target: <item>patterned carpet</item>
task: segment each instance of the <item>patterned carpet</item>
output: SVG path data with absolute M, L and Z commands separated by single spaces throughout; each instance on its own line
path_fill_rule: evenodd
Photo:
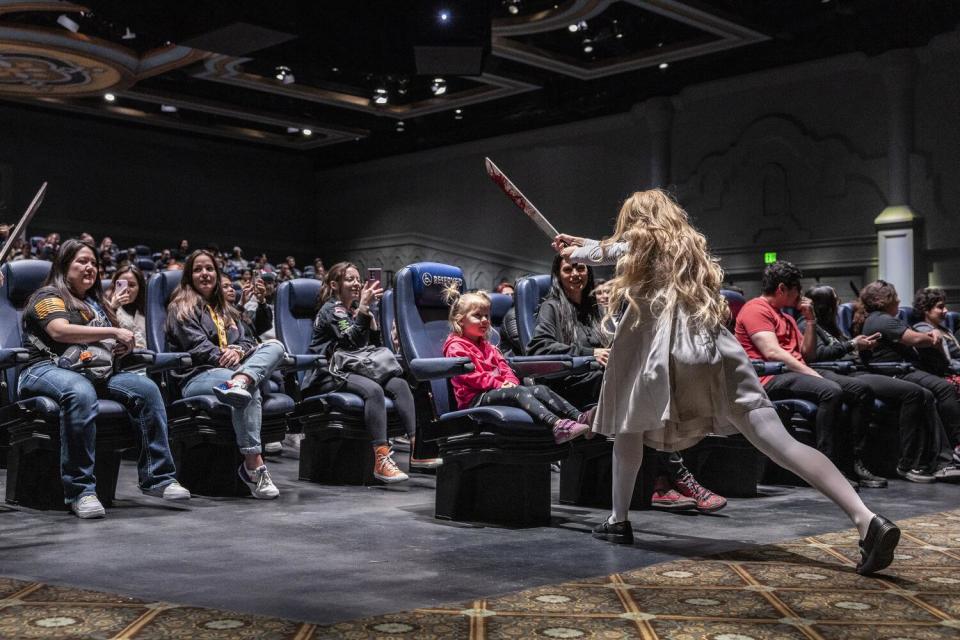
M 879 579 L 863 578 L 854 573 L 857 539 L 852 530 L 699 559 L 670 562 L 610 576 L 542 587 L 497 597 L 322 626 L 201 608 L 146 601 L 110 594 L 0 578 L 0 639 L 40 638 L 233 639 L 280 640 L 318 638 L 346 639 L 419 640 L 458 638 L 481 640 L 533 638 L 575 639 L 656 638 L 730 640 L 871 638 L 930 640 L 960 638 L 960 514 L 959 510 L 913 518 L 899 523 L 905 532 L 893 566 Z

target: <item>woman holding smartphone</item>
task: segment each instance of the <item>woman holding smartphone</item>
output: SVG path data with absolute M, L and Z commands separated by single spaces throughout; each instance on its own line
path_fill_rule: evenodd
M 143 349 L 147 348 L 145 336 L 145 308 L 146 286 L 145 279 L 140 269 L 134 265 L 126 264 L 118 269 L 114 274 L 112 285 L 105 295 L 108 304 L 115 312 L 119 327 L 130 330 L 134 335 L 136 348 Z

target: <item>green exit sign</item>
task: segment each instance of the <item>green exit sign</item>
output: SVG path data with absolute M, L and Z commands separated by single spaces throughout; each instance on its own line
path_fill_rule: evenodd
M 771 264 L 777 261 L 777 252 L 764 252 L 764 264 Z

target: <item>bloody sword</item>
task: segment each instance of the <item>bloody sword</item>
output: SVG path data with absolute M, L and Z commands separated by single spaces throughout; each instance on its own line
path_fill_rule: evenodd
M 24 231 L 43 201 L 48 183 L 44 182 L 31 202 L 16 226 L 10 233 L 4 245 L 0 251 L 0 263 L 2 263 L 10 254 L 17 239 Z
M 490 158 L 485 158 L 486 171 L 491 178 L 510 199 L 552 240 L 560 233 L 555 228 L 532 203 L 493 162 Z

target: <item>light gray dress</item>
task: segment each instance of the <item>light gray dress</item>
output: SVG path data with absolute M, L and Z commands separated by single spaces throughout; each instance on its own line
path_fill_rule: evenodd
M 593 430 L 602 434 L 643 433 L 645 444 L 660 450 L 675 451 L 691 447 L 709 433 L 730 434 L 737 431 L 728 418 L 759 408 L 772 407 L 746 354 L 736 338 L 724 327 L 713 332 L 690 330 L 684 309 L 678 308 L 655 317 L 647 305 L 641 302 L 639 315 L 630 307 L 619 320 L 605 373 Z M 571 259 L 593 265 L 613 264 L 628 251 L 627 243 L 615 243 L 602 248 L 597 241 L 589 240 L 575 251 Z

